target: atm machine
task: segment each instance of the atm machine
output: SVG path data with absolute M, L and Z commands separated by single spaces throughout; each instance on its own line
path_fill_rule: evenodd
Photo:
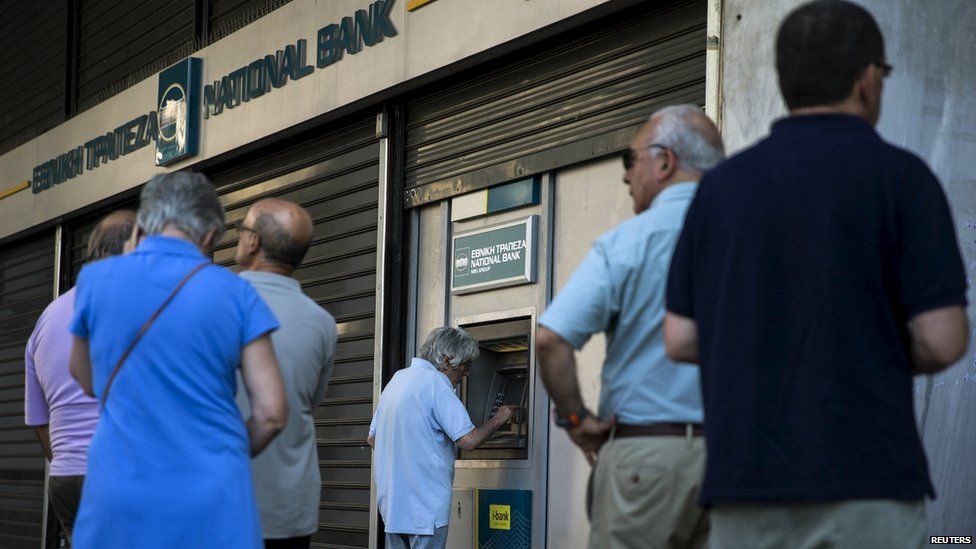
M 532 515 L 540 515 L 535 508 L 544 503 L 545 462 L 544 451 L 536 439 L 546 427 L 537 425 L 540 418 L 546 420 L 545 407 L 548 400 L 534 393 L 541 389 L 533 362 L 534 311 L 517 310 L 459 319 L 458 325 L 479 342 L 480 356 L 473 364 L 469 375 L 460 386 L 460 396 L 475 426 L 485 424 L 502 405 L 518 405 L 519 411 L 479 448 L 469 451 L 459 450 L 456 463 L 455 487 L 448 547 L 454 549 L 477 547 L 502 547 L 514 549 L 534 547 L 532 540 L 535 528 L 545 528 Z M 541 435 L 541 445 L 545 446 L 547 438 Z M 542 414 L 534 408 L 541 404 Z

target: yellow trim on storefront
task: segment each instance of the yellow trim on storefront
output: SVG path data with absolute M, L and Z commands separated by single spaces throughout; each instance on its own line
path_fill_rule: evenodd
M 407 10 L 412 11 L 435 0 L 409 0 L 407 3 Z
M 1 200 L 19 192 L 28 189 L 31 185 L 31 181 L 25 181 L 9 188 L 4 190 L 0 191 L 0 200 Z

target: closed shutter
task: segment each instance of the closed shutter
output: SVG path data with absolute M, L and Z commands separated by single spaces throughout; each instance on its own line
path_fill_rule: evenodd
M 79 19 L 77 98 L 80 110 L 88 108 L 161 69 L 192 51 L 194 36 L 194 0 L 80 0 Z
M 290 1 L 291 0 L 209 0 L 210 41 L 215 41 L 230 34 Z
M 54 236 L 50 233 L 25 242 L 4 246 L 0 251 L 0 547 L 7 549 L 27 548 L 36 549 L 41 542 L 45 462 L 42 450 L 31 427 L 25 426 L 24 407 L 25 351 L 26 343 L 40 314 L 51 301 L 54 285 Z
M 665 8 L 648 9 L 646 1 L 637 9 L 615 14 L 611 22 L 603 22 L 594 30 L 573 33 L 576 38 L 558 37 L 546 45 L 536 46 L 537 54 L 521 52 L 514 58 L 444 87 L 443 83 L 408 103 L 405 172 L 405 206 L 411 207 L 535 173 L 539 173 L 624 149 L 634 134 L 656 108 L 675 103 L 704 104 L 706 3 L 698 1 Z
M 66 2 L 60 1 L 40 2 L 4 2 L 0 10 L 0 66 L 5 76 L 0 82 L 0 154 L 6 152 L 62 122 L 65 118 L 65 92 L 67 23 Z
M 316 432 L 322 479 L 319 531 L 313 536 L 313 548 L 368 547 L 370 488 L 370 450 L 365 441 L 372 412 L 373 389 L 377 219 L 379 163 L 379 143 L 375 135 L 375 119 L 371 118 L 292 149 L 212 176 L 227 211 L 228 232 L 214 251 L 214 262 L 233 268 L 237 237 L 236 226 L 253 203 L 262 198 L 277 197 L 298 203 L 310 212 L 314 222 L 313 243 L 301 267 L 295 274 L 304 292 L 335 317 L 339 335 L 334 371 L 325 400 L 315 412 Z
M 87 247 L 88 241 L 97 223 L 97 218 L 90 218 L 77 223 L 69 230 L 66 243 L 67 247 L 67 258 L 68 276 L 69 284 L 61 288 L 61 293 L 65 293 L 75 286 L 79 274 L 87 259 Z

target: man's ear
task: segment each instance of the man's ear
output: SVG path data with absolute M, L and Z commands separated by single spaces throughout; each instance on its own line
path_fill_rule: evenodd
M 214 240 L 217 233 L 217 228 L 211 228 L 205 234 L 201 245 L 204 250 L 211 251 L 216 243 Z
M 873 103 L 873 94 L 882 79 L 878 77 L 877 73 L 880 69 L 874 65 L 867 65 L 853 85 L 852 95 L 863 108 L 867 109 Z
M 659 177 L 661 181 L 666 181 L 670 179 L 677 169 L 677 158 L 670 149 L 662 149 L 662 156 L 660 164 L 658 165 Z
M 260 250 L 261 243 L 260 241 L 260 237 L 258 234 L 251 231 L 247 231 L 242 237 L 247 239 L 243 242 L 245 242 L 245 248 L 249 255 L 256 255 Z

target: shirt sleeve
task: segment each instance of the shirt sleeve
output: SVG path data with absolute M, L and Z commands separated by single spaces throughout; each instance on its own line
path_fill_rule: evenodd
M 47 401 L 36 374 L 35 364 L 33 356 L 36 349 L 36 339 L 39 335 L 41 323 L 40 321 L 28 341 L 25 353 L 25 424 L 32 426 L 45 425 L 49 423 L 49 410 Z
M 698 219 L 697 211 L 700 198 L 703 194 L 700 187 L 687 211 L 681 232 L 673 253 L 669 270 L 666 291 L 666 309 L 671 312 L 690 319 L 695 319 L 693 276 L 693 237 Z
M 75 302 L 71 320 L 69 326 L 69 331 L 74 335 L 83 339 L 88 339 L 91 331 L 91 308 L 90 306 L 91 300 L 90 296 L 91 290 L 88 274 L 91 272 L 86 265 L 80 272 L 75 287 Z
M 436 394 L 433 405 L 433 416 L 439 427 L 451 440 L 456 441 L 472 431 L 475 427 L 471 421 L 468 412 L 455 393 L 446 388 Z
M 368 436 L 375 438 L 376 430 L 377 413 L 379 409 L 377 406 L 377 411 L 374 412 L 371 422 L 369 427 Z
M 279 328 L 280 324 L 270 309 L 251 284 L 241 278 L 243 320 L 241 325 L 242 348 L 262 336 Z
M 334 359 L 337 340 L 337 333 L 334 327 L 334 324 L 330 324 L 326 329 L 323 335 L 325 356 L 323 358 L 323 367 L 320 375 L 319 382 L 312 400 L 312 406 L 318 406 L 324 398 L 334 367 Z
M 900 205 L 899 274 L 900 297 L 908 319 L 926 311 L 952 305 L 966 305 L 966 276 L 947 200 L 936 177 L 921 160 L 915 159 L 918 164 L 913 178 L 905 184 Z
M 606 251 L 602 243 L 598 241 L 575 271 L 568 282 L 557 294 L 539 320 L 539 324 L 558 334 L 573 347 L 578 350 L 586 343 L 593 334 L 603 332 L 610 328 L 612 320 L 619 311 L 612 273 Z

